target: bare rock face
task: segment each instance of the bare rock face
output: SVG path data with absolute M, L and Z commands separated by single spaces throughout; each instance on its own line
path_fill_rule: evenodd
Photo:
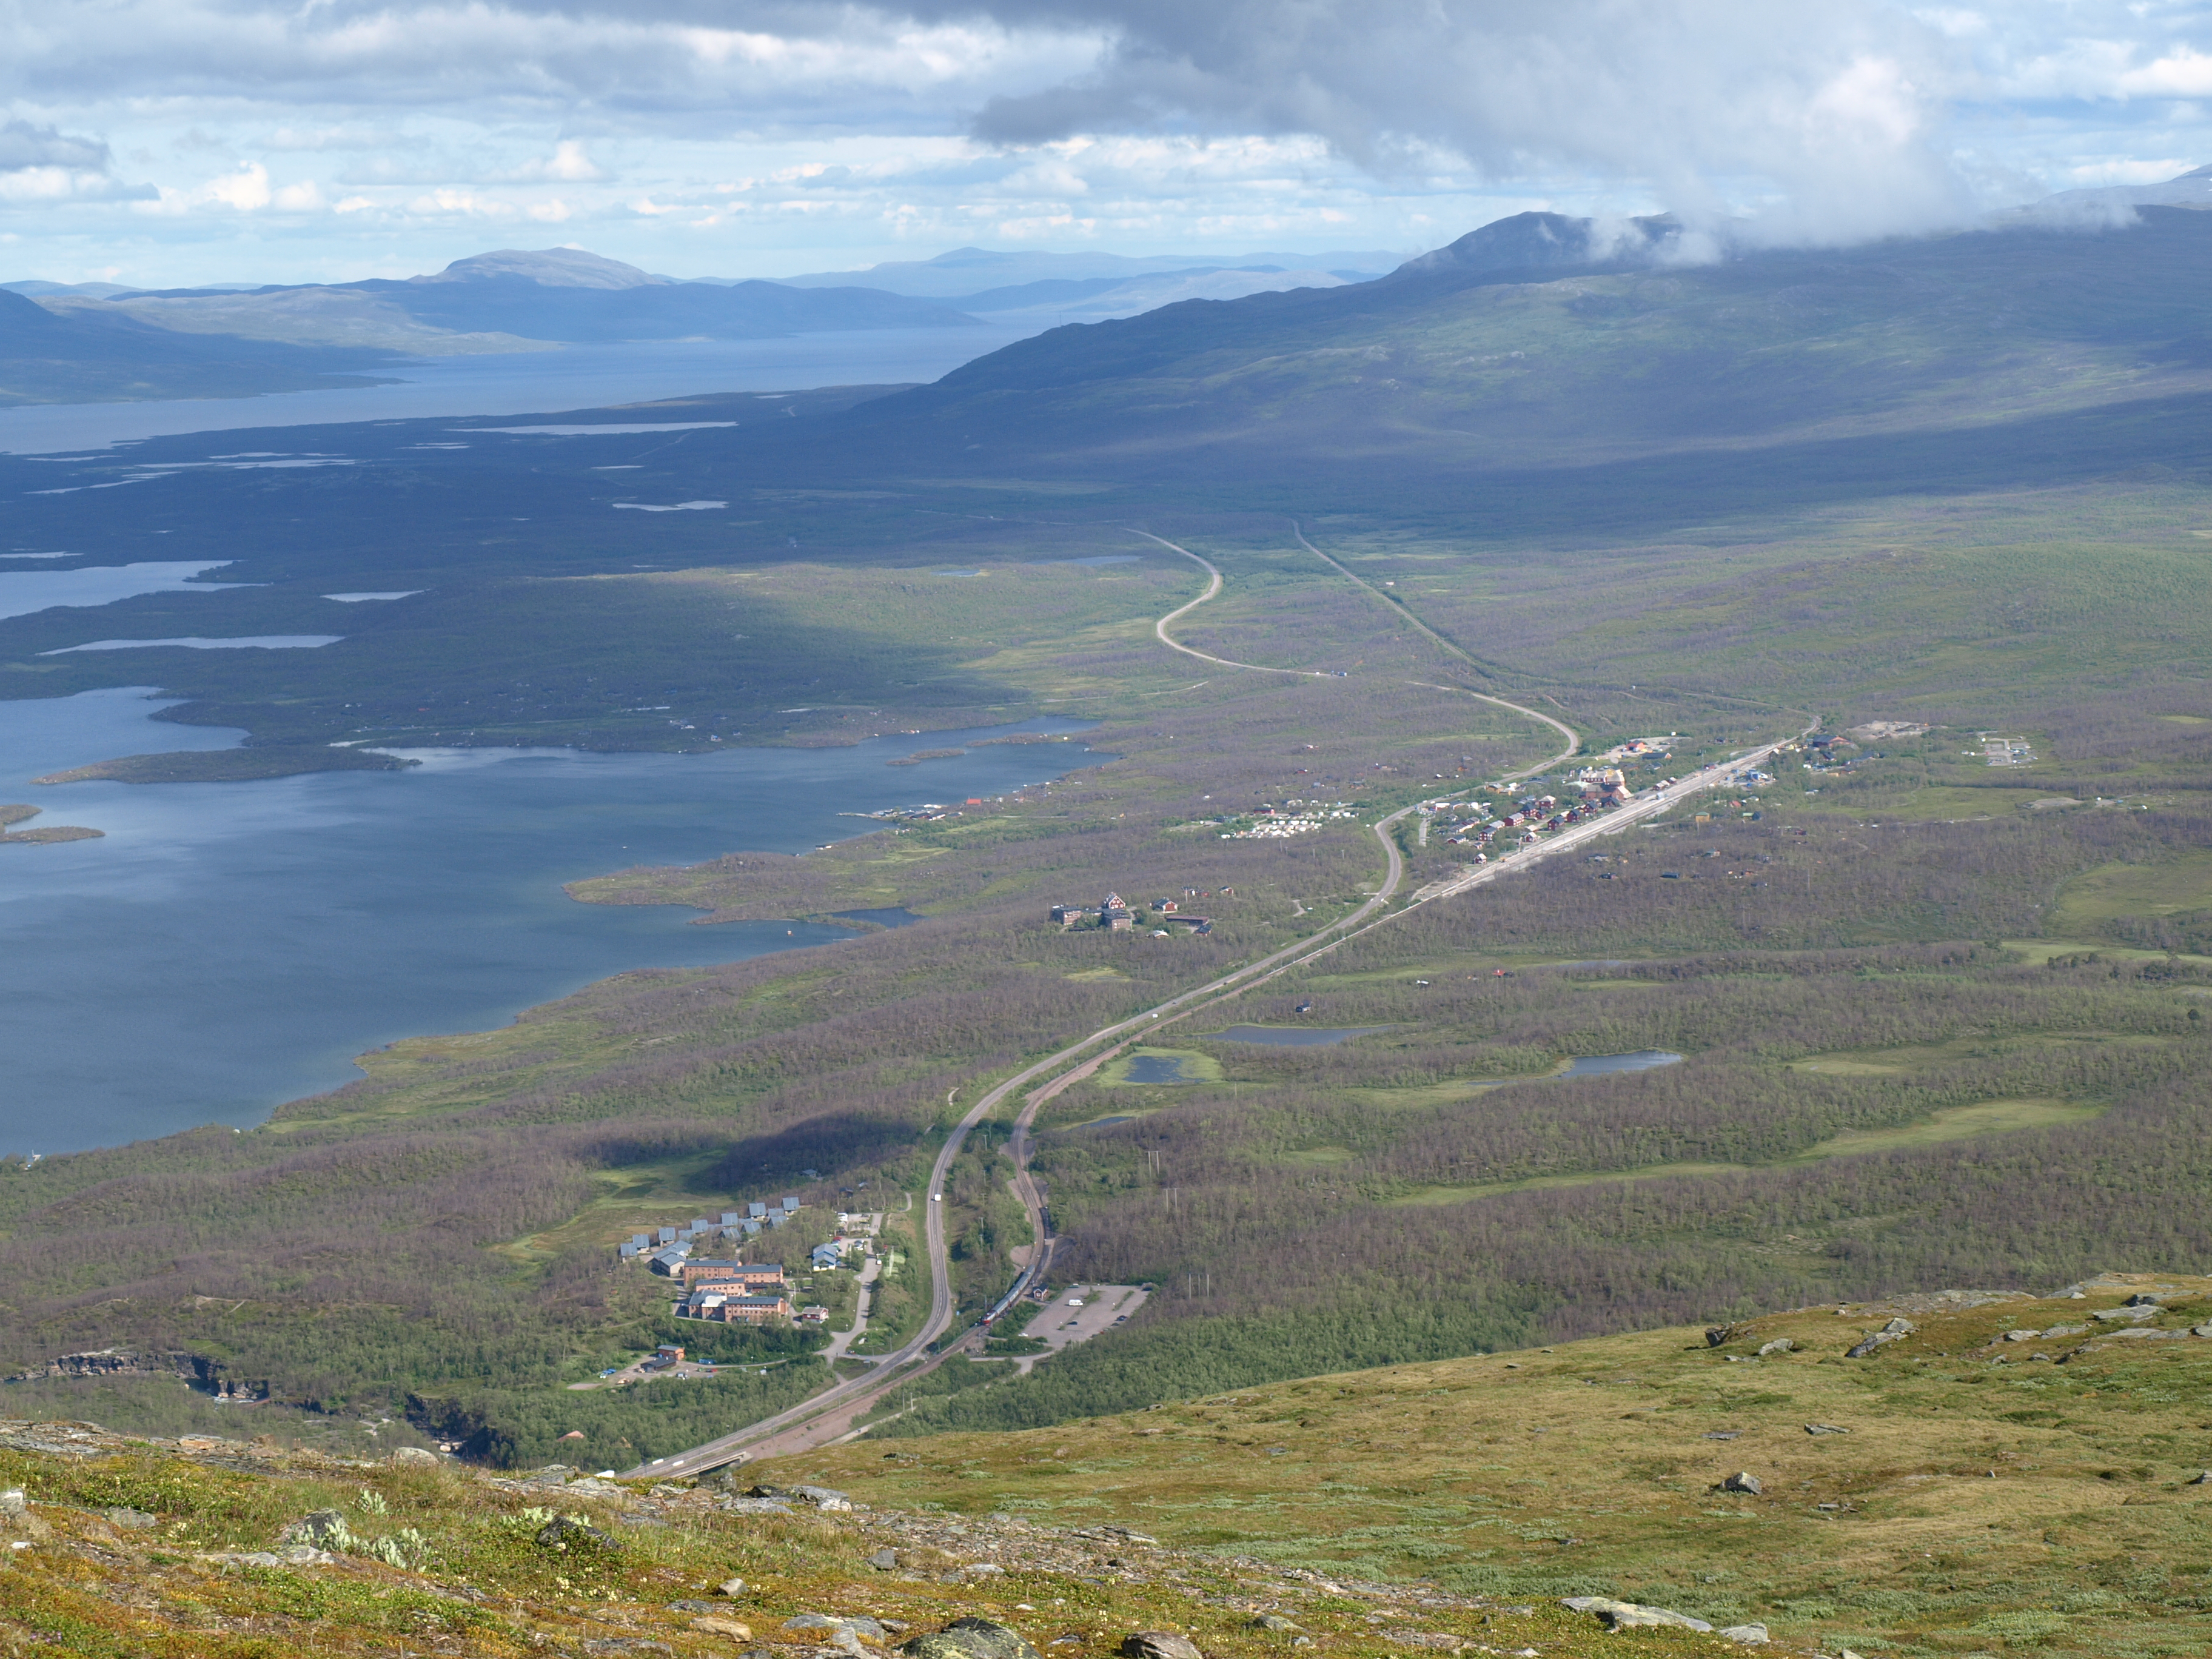
M 1036 1648 L 1012 1627 L 991 1620 L 971 1617 L 959 1619 L 939 1632 L 919 1636 L 904 1644 L 900 1650 L 913 1659 L 1042 1659 Z
M 1120 1645 L 1119 1652 L 1127 1659 L 1206 1659 L 1201 1650 L 1183 1635 L 1168 1632 L 1140 1632 L 1129 1634 Z

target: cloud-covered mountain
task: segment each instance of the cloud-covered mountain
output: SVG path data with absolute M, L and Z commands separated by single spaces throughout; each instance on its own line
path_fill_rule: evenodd
M 2096 187 L 2063 191 L 2046 198 L 2024 210 L 2031 217 L 2074 217 L 2085 211 L 2124 214 L 2130 209 L 2150 205 L 2212 210 L 2212 165 L 2199 167 L 2167 179 L 2147 185 Z

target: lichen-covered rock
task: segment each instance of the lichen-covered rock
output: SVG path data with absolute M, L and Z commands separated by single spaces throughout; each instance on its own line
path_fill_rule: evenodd
M 388 1461 L 394 1466 L 435 1467 L 441 1461 L 436 1454 L 422 1448 L 403 1445 L 391 1453 Z
M 1741 1625 L 1721 1628 L 1716 1633 L 1723 1639 L 1735 1644 L 1753 1645 L 1767 1644 L 1771 1638 L 1766 1626 L 1759 1623 L 1748 1623 Z
M 1036 1648 L 1012 1627 L 991 1620 L 967 1617 L 955 1621 L 940 1631 L 914 1638 L 899 1650 L 914 1659 L 1042 1659 Z
M 752 1638 L 750 1627 L 739 1621 L 719 1615 L 706 1615 L 694 1618 L 690 1621 L 691 1628 L 706 1634 L 724 1636 L 734 1640 L 745 1641 Z
M 621 1547 L 617 1540 L 576 1516 L 558 1516 L 536 1533 L 535 1541 L 541 1547 L 570 1553 L 592 1551 L 618 1552 Z
M 1796 1346 L 1791 1339 L 1784 1337 L 1770 1341 L 1761 1346 L 1757 1352 L 1760 1358 L 1793 1352 Z
M 825 1511 L 850 1511 L 854 1506 L 848 1495 L 840 1491 L 806 1484 L 784 1487 L 755 1484 L 747 1495 L 757 1499 L 798 1500 Z
M 1206 1659 L 1202 1651 L 1184 1635 L 1170 1632 L 1137 1632 L 1126 1636 L 1118 1650 L 1127 1659 Z
M 1256 1629 L 1281 1633 L 1301 1633 L 1302 1627 L 1289 1619 L 1278 1614 L 1267 1613 L 1257 1616 L 1252 1622 L 1252 1626 Z

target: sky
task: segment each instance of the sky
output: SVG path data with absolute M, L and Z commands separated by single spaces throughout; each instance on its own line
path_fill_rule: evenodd
M 0 0 L 0 278 L 159 285 L 404 277 L 489 248 L 577 246 L 673 276 L 772 276 L 929 257 L 957 246 L 1144 254 L 1425 249 L 1527 208 L 1610 216 L 1672 209 L 1770 242 L 1835 244 L 1942 228 L 2066 188 L 2157 180 L 2212 161 L 2212 0 L 2016 0 L 1920 7 L 1852 0 Z

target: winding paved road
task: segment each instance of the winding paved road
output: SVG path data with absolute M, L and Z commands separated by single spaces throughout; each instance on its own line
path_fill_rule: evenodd
M 915 1338 L 866 1376 L 847 1380 L 782 1413 L 697 1447 L 631 1468 L 623 1478 L 691 1477 L 769 1450 L 781 1455 L 842 1437 L 879 1398 L 924 1375 L 956 1350 L 929 1353 L 955 1320 L 941 1196 L 947 1175 L 970 1131 L 1018 1091 L 1038 1084 L 1018 1114 L 1009 1149 L 1017 1168 L 1012 1187 L 1031 1220 L 1034 1260 L 1047 1261 L 1052 1245 L 1042 1218 L 1042 1195 L 1028 1169 L 1029 1133 L 1039 1106 L 1134 1042 L 1316 959 L 1344 943 L 1419 907 L 1460 893 L 1656 814 L 1688 796 L 1732 781 L 1780 749 L 1785 738 L 1707 768 L 1600 817 L 1556 833 L 1548 841 L 1423 888 L 1398 911 L 1388 908 L 1404 879 L 1404 860 L 1391 830 L 1425 802 L 1403 807 L 1370 825 L 1387 859 L 1384 879 L 1364 904 L 1305 939 L 1087 1036 L 987 1090 L 964 1113 L 937 1155 L 922 1208 L 932 1294 L 930 1313 Z M 1200 566 L 1210 579 L 1200 596 L 1158 619 L 1155 635 L 1167 647 L 1215 665 L 1243 671 L 1328 679 L 1331 673 L 1242 663 L 1199 652 L 1172 639 L 1167 627 L 1222 592 L 1224 578 L 1209 561 L 1163 538 L 1133 532 Z M 1528 776 L 1573 757 L 1581 735 L 1560 720 L 1506 700 L 1460 687 L 1407 682 L 1425 689 L 1458 693 L 1508 709 L 1555 729 L 1567 739 L 1563 750 L 1506 777 Z M 1470 655 L 1379 593 L 1375 595 L 1439 647 L 1479 668 Z M 1371 594 L 1372 586 L 1315 547 L 1293 526 L 1301 545 Z

